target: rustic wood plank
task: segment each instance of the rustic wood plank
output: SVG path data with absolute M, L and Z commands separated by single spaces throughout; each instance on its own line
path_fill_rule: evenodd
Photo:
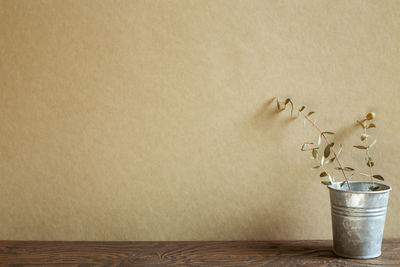
M 79 242 L 39 241 L 0 241 L 0 265 L 25 266 L 39 265 L 44 266 L 169 266 L 312 266 L 400 266 L 400 239 L 384 240 L 382 256 L 376 259 L 366 260 L 360 260 L 346 259 L 335 256 L 331 250 L 332 245 L 331 241 L 228 241 L 174 242 Z

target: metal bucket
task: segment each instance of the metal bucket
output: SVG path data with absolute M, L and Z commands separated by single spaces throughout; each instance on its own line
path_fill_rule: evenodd
M 346 191 L 348 188 L 346 183 L 341 189 L 339 182 L 328 186 L 330 192 L 331 208 L 333 239 L 333 250 L 336 255 L 348 258 L 367 259 L 379 257 L 381 254 L 381 248 L 388 201 L 391 188 L 390 186 L 374 183 L 379 186 L 384 190 L 376 191 L 369 191 L 369 187 L 373 184 L 369 182 L 350 182 L 350 187 L 351 191 Z

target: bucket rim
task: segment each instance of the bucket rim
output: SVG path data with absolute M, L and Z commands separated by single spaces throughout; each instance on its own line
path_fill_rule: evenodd
M 392 189 L 392 187 L 388 185 L 380 183 L 373 183 L 376 185 L 382 186 L 387 189 L 383 190 L 377 191 L 351 191 L 339 189 L 335 187 L 337 185 L 341 183 L 342 182 L 337 182 L 333 184 L 327 186 L 329 190 L 336 191 L 344 193 L 361 194 L 381 194 L 390 192 Z M 350 184 L 368 184 L 372 185 L 372 183 L 371 182 L 359 181 L 349 181 Z

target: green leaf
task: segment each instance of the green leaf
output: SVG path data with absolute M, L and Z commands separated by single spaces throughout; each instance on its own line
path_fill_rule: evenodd
M 320 175 L 320 177 L 324 177 L 329 175 L 324 171 L 325 172 L 321 172 Z
M 326 147 L 324 151 L 324 155 L 325 157 L 329 157 L 330 153 L 330 146 L 329 145 L 327 146 Z
M 367 149 L 367 147 L 359 145 L 355 145 L 357 146 L 352 146 L 359 149 Z
M 313 169 L 317 169 L 321 167 L 318 165 L 313 167 L 311 168 Z
M 330 163 L 334 162 L 335 158 L 336 157 L 334 157 L 330 159 L 325 162 L 326 164 L 330 164 Z
M 334 144 L 333 142 L 329 144 L 325 147 L 324 153 L 324 157 L 326 158 L 329 157 L 331 151 L 331 147 L 335 145 Z
M 369 153 L 365 155 L 365 160 L 366 162 L 371 161 L 372 161 L 372 158 Z
M 319 135 L 317 145 L 320 146 L 321 142 L 321 135 Z
M 367 129 L 372 128 L 376 128 L 376 125 L 374 123 L 371 123 L 366 127 Z
M 373 167 L 374 166 L 374 162 L 370 161 L 369 161 L 365 164 L 369 167 Z
M 380 175 L 373 175 L 374 178 L 380 180 L 384 181 L 384 178 Z
M 341 187 L 347 182 L 345 181 L 344 181 L 340 183 L 340 187 Z
M 363 141 L 370 135 L 366 134 L 361 134 L 360 138 L 361 140 L 362 141 Z
M 338 167 L 334 167 L 334 169 L 338 170 L 342 170 L 342 168 Z
M 312 148 L 312 153 L 313 159 L 316 159 L 318 156 L 318 152 L 316 148 L 314 148 L 313 150 Z
M 376 144 L 376 140 L 374 140 L 369 146 L 370 149 L 372 147 Z
M 307 145 L 314 144 L 311 142 L 306 142 L 305 144 L 304 142 L 301 148 L 301 151 L 307 151 L 306 148 Z
M 298 110 L 301 112 L 307 107 L 303 106 Z
M 294 107 L 293 103 L 290 98 L 288 98 L 284 101 L 285 107 L 286 109 L 286 105 L 289 104 L 291 105 L 291 117 L 293 115 L 293 111 Z
M 322 181 L 320 182 L 324 185 L 330 185 L 333 184 L 329 181 Z
M 328 175 L 329 181 L 333 184 L 334 183 L 332 178 L 331 175 Z
M 350 167 L 344 167 L 344 171 L 354 171 L 354 169 Z
M 321 133 L 324 134 L 328 134 L 332 135 L 336 134 L 333 132 L 325 131 Z
M 307 117 L 310 116 L 316 112 L 311 111 L 311 113 L 310 111 L 307 115 Z
M 380 186 L 371 186 L 368 188 L 372 191 L 378 191 L 380 188 Z

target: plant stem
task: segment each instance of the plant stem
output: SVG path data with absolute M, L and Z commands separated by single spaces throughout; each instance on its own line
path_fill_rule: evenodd
M 365 139 L 364 139 L 366 150 L 366 154 L 368 161 L 367 161 L 368 163 L 370 174 L 371 181 L 373 186 L 374 186 L 374 182 L 373 175 L 372 166 L 369 155 L 369 147 L 367 137 L 367 129 L 365 124 L 363 128 L 364 129 Z M 364 122 L 363 123 L 364 125 Z
M 320 134 L 324 139 L 328 146 L 331 143 L 320 128 L 306 115 L 301 111 L 298 109 L 298 110 L 302 115 L 303 117 L 309 121 L 312 125 L 312 126 L 318 130 Z M 351 191 L 349 181 L 346 174 L 345 175 L 344 169 L 339 159 L 338 158 L 336 153 L 334 149 L 332 148 L 331 147 L 331 151 L 334 156 L 336 161 L 338 164 L 340 168 L 350 191 Z

